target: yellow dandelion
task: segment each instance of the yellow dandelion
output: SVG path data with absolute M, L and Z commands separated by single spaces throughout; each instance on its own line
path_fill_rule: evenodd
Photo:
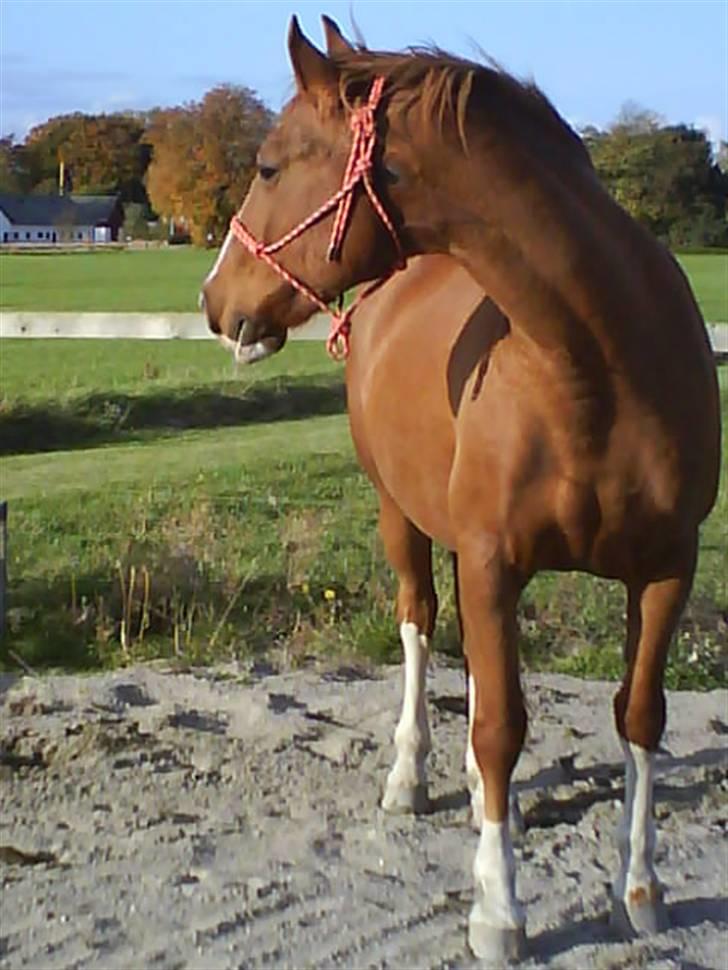
M 301 591 L 304 595 L 308 594 L 310 590 L 309 585 L 306 581 L 301 584 Z
M 330 588 L 326 588 L 324 592 L 324 598 L 328 601 L 332 601 L 336 599 L 336 594 L 334 590 Z

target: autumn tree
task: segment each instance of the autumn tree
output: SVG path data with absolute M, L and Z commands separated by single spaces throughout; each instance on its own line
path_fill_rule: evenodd
M 28 187 L 26 178 L 22 152 L 22 146 L 14 142 L 14 137 L 11 135 L 0 139 L 0 192 L 12 194 L 20 194 Z
M 257 148 L 272 123 L 273 115 L 247 87 L 225 85 L 210 90 L 201 102 L 155 112 L 145 138 L 152 149 L 152 159 L 147 172 L 146 186 L 153 209 L 167 218 L 184 219 L 195 243 L 202 244 L 211 236 L 217 241 L 222 238 L 231 217 L 242 202 L 254 173 Z
M 65 168 L 66 188 L 80 194 L 119 194 L 123 201 L 147 202 L 143 179 L 149 160 L 149 149 L 143 139 L 145 128 L 143 119 L 128 114 L 88 115 L 76 113 L 53 118 L 31 130 L 26 140 L 25 147 L 34 192 L 47 193 L 57 190 L 59 165 L 62 159 Z

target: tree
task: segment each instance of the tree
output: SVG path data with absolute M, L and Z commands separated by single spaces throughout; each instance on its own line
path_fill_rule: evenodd
M 598 173 L 618 202 L 659 238 L 673 246 L 707 246 L 728 244 L 728 224 L 726 220 L 726 203 L 728 199 L 728 177 L 713 160 L 711 147 L 705 133 L 684 125 L 664 125 L 656 114 L 629 104 L 606 132 L 588 129 L 583 135 Z
M 0 139 L 0 192 L 12 194 L 21 194 L 25 188 L 25 182 L 22 155 L 22 147 L 14 142 L 14 137 L 11 135 Z
M 53 118 L 31 130 L 26 140 L 26 149 L 29 160 L 34 191 L 43 193 L 55 191 L 58 186 L 59 164 L 63 161 L 65 172 L 66 188 L 82 194 L 119 194 L 123 201 L 147 202 L 143 180 L 149 159 L 149 149 L 143 140 L 145 128 L 143 121 L 135 116 L 122 114 L 90 115 L 76 113 Z
M 168 218 L 183 219 L 189 227 L 193 242 L 204 244 L 210 235 L 217 240 L 222 238 L 231 217 L 242 202 L 254 173 L 257 147 L 272 124 L 273 116 L 250 90 L 244 87 L 223 85 L 208 92 L 201 102 L 155 112 L 145 138 L 152 149 L 152 159 L 147 172 L 146 187 L 154 210 Z

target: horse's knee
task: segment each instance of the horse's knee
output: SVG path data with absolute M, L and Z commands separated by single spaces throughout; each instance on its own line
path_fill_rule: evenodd
M 653 751 L 658 747 L 666 722 L 666 704 L 665 695 L 661 685 L 653 682 L 649 690 L 636 690 L 629 681 L 624 681 L 614 698 L 614 711 L 616 727 L 621 738 L 648 751 Z
M 399 587 L 396 604 L 396 617 L 399 624 L 407 622 L 414 623 L 419 631 L 427 637 L 432 636 L 436 620 L 438 608 L 438 601 L 432 582 L 409 582 L 400 579 Z
M 472 732 L 472 745 L 477 763 L 482 772 L 490 772 L 499 771 L 510 775 L 522 749 L 525 738 L 527 723 L 525 706 L 520 702 L 514 704 L 503 719 L 495 721 L 475 715 Z
M 526 713 L 522 703 L 517 703 L 504 719 L 492 720 L 476 713 L 472 729 L 472 742 L 473 752 L 483 785 L 483 817 L 497 823 L 507 820 L 509 811 L 510 779 L 524 742 L 526 731 Z

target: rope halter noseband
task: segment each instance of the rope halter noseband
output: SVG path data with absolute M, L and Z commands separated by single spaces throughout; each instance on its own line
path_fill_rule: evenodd
M 332 317 L 332 326 L 327 341 L 327 350 L 334 359 L 344 359 L 348 354 L 352 315 L 362 301 L 382 285 L 397 270 L 404 266 L 404 257 L 394 225 L 376 193 L 371 180 L 376 135 L 375 112 L 382 95 L 384 77 L 377 77 L 373 83 L 366 103 L 352 110 L 350 120 L 352 143 L 341 188 L 309 216 L 275 242 L 266 244 L 256 239 L 243 223 L 239 213 L 232 217 L 230 227 L 232 234 L 253 255 L 264 262 L 298 291 Z M 327 261 L 339 260 L 356 188 L 361 182 L 376 212 L 393 239 L 399 260 L 387 274 L 376 280 L 360 292 L 348 309 L 332 310 L 314 290 L 283 267 L 273 255 L 297 238 L 327 215 L 332 209 L 336 209 L 327 255 Z

